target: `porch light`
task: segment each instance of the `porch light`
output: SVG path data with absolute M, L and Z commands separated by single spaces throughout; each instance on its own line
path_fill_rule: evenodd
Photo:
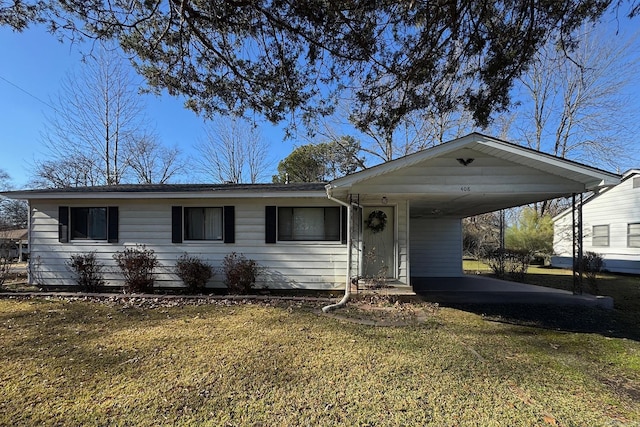
M 381 202 L 384 206 L 385 205 L 388 203 L 388 200 L 386 196 L 383 196 L 381 200 Z

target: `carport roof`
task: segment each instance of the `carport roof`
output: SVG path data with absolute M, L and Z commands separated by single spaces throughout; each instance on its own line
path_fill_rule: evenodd
M 473 133 L 464 137 L 332 181 L 327 187 L 335 197 L 344 197 L 348 194 L 357 194 L 371 196 L 392 196 L 411 199 L 411 217 L 447 216 L 464 217 L 594 190 L 620 183 L 620 176 L 603 170 L 543 153 L 477 133 Z

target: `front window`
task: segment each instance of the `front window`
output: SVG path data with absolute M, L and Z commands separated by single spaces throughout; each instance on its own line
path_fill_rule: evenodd
M 185 240 L 223 240 L 223 215 L 222 208 L 206 207 L 184 207 L 184 235 Z
M 278 240 L 285 241 L 340 241 L 340 207 L 280 207 L 278 210 Z
M 640 248 L 640 223 L 636 223 L 632 224 L 628 224 L 628 247 L 639 248 Z
M 74 207 L 70 209 L 71 217 L 70 216 L 71 227 L 71 239 L 76 240 L 80 240 L 84 239 L 91 240 L 107 240 L 107 207 Z
M 609 225 L 600 225 L 596 226 L 593 226 L 592 233 L 592 246 L 609 246 Z

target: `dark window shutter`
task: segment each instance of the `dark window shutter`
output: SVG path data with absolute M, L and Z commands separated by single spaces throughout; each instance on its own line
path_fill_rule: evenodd
M 347 241 L 347 216 L 348 218 L 347 211 L 347 207 L 343 206 L 341 208 L 341 243 L 346 245 Z
M 183 237 L 182 230 L 182 206 L 172 206 L 172 243 L 182 243 L 182 235 Z
M 108 206 L 108 216 L 107 235 L 107 239 L 109 243 L 117 243 L 118 241 L 119 216 L 118 206 Z
M 270 244 L 276 243 L 277 237 L 277 206 L 265 206 L 265 243 Z
M 59 216 L 58 214 L 59 222 L 59 242 L 66 243 L 69 241 L 69 206 L 59 206 Z
M 224 243 L 235 243 L 235 206 L 224 206 L 223 210 L 224 230 Z

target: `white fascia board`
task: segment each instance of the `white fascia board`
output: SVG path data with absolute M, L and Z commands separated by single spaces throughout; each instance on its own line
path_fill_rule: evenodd
M 0 193 L 0 195 L 13 199 L 24 200 L 49 199 L 71 199 L 75 200 L 82 199 L 241 199 L 290 198 L 326 198 L 326 193 L 320 189 L 319 191 L 279 192 L 258 192 L 254 193 L 245 191 L 239 192 L 48 192 L 44 193 L 30 192 L 19 192 L 21 191 Z
M 496 149 L 519 156 L 525 159 L 545 164 L 561 170 L 577 173 L 582 175 L 586 178 L 583 182 L 589 191 L 597 188 L 613 186 L 620 183 L 620 175 L 595 168 L 590 166 L 567 160 L 545 153 L 527 149 L 495 139 L 484 137 L 482 141 L 478 141 L 481 145 Z M 540 169 L 528 163 L 524 163 L 524 165 Z

